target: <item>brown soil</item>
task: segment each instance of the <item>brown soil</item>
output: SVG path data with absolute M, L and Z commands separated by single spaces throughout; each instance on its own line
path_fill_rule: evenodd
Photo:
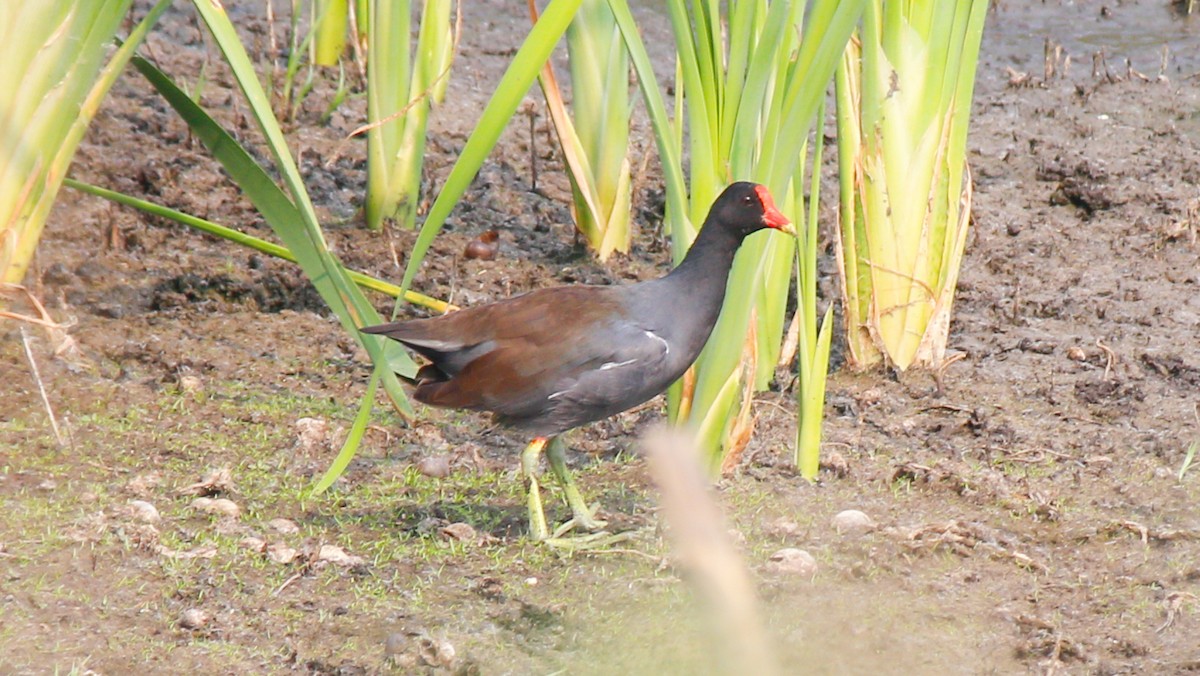
M 295 268 L 190 230 L 64 189 L 27 284 L 69 328 L 80 355 L 57 359 L 45 335 L 30 329 L 30 346 L 67 444 L 57 445 L 15 324 L 6 323 L 0 347 L 0 610 L 0 670 L 9 673 L 355 673 L 444 669 L 470 673 L 701 673 L 714 671 L 713 638 L 653 527 L 659 519 L 637 436 L 663 415 L 659 403 L 577 432 L 570 439 L 583 490 L 632 541 L 602 553 L 562 557 L 521 538 L 524 510 L 515 458 L 523 440 L 469 414 L 429 410 L 407 427 L 380 406 L 357 459 L 332 493 L 313 499 L 305 491 L 331 460 L 365 390 L 367 358 L 329 317 Z M 739 474 L 719 482 L 719 494 L 760 590 L 772 645 L 787 670 L 826 673 L 1179 673 L 1200 669 L 1200 470 L 1179 476 L 1186 448 L 1200 438 L 1200 243 L 1200 135 L 1194 25 L 1159 3 L 1003 2 L 988 18 L 970 144 L 975 183 L 974 230 L 964 265 L 951 342 L 960 359 L 939 374 L 854 374 L 837 363 L 829 384 L 823 472 L 814 486 L 790 469 L 795 418 L 789 379 L 760 398 L 758 428 Z M 658 232 L 661 192 L 653 169 L 637 177 L 638 233 L 633 256 L 600 266 L 578 245 L 569 222 L 566 184 L 540 115 L 532 152 L 528 123 L 514 124 L 437 241 L 417 282 L 419 290 L 467 305 L 555 283 L 609 283 L 653 277 L 668 266 Z M 120 81 L 76 158 L 73 175 L 268 237 L 268 230 L 162 101 L 134 74 Z M 320 126 L 331 84 L 323 77 L 290 131 L 334 247 L 350 267 L 394 279 L 413 235 L 365 232 L 354 217 L 366 178 L 362 142 L 341 140 L 362 121 L 363 101 L 353 98 Z M 465 38 L 447 104 L 435 113 L 427 163 L 428 185 L 439 185 L 526 27 L 520 4 L 469 3 Z M 176 8 L 149 40 L 163 68 L 190 84 L 206 56 L 194 16 Z M 225 74 L 211 60 L 201 101 L 246 138 L 255 138 Z M 820 567 L 812 579 L 785 574 L 768 559 L 782 547 L 805 548 Z M 462 259 L 465 243 L 489 228 L 500 232 L 500 256 L 490 261 Z M 838 534 L 829 521 L 843 509 L 861 509 L 879 525 L 865 535 Z M 257 54 L 268 49 L 264 18 L 239 6 L 236 16 Z M 1045 77 L 1043 39 L 1064 45 L 1073 65 Z M 239 517 L 213 515 L 192 504 L 198 495 L 230 499 L 242 509 Z M 664 17 L 646 13 L 643 28 L 669 48 Z M 824 252 L 822 297 L 835 297 L 831 251 Z M 635 135 L 639 154 L 653 147 L 640 120 Z M 1172 45 L 1163 79 L 1158 77 L 1162 44 Z M 827 195 L 834 196 L 834 166 L 826 163 Z

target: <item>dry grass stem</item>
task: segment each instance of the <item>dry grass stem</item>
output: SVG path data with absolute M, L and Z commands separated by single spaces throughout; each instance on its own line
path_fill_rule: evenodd
M 49 399 L 30 345 L 28 333 L 25 327 L 21 326 L 20 331 L 26 356 L 30 365 L 31 372 L 36 383 L 58 445 L 64 448 L 68 445 L 67 441 L 61 431 Z

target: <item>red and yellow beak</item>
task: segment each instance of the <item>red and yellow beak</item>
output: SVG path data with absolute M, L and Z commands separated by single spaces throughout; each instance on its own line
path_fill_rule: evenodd
M 762 204 L 764 212 L 763 217 L 763 222 L 765 226 L 772 228 L 793 236 L 797 235 L 790 222 L 777 208 L 770 193 L 766 187 L 762 185 L 758 185 L 754 189 Z

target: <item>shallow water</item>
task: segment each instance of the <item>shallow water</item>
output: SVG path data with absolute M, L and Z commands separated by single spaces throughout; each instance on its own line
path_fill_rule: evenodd
M 1002 1 L 993 6 L 987 22 L 982 58 L 987 64 L 1040 71 L 1046 39 L 1062 46 L 1071 57 L 1074 68 L 1091 69 L 1093 54 L 1103 50 L 1113 71 L 1125 72 L 1125 59 L 1129 59 L 1133 68 L 1151 77 L 1159 75 L 1165 45 L 1168 51 L 1167 67 L 1164 72 L 1171 79 L 1189 76 L 1200 70 L 1200 16 L 1184 16 L 1165 0 L 1147 0 L 1131 2 Z M 1006 64 L 1005 59 L 1013 59 L 1016 63 Z

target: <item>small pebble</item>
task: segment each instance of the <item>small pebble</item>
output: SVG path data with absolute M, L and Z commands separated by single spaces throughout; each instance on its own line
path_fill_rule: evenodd
M 421 458 L 417 463 L 417 469 L 423 475 L 435 478 L 446 478 L 450 473 L 450 459 L 448 455 L 435 455 Z
M 191 508 L 208 513 L 221 515 L 236 519 L 241 515 L 241 508 L 231 500 L 224 498 L 220 498 L 214 499 L 201 497 L 194 500 L 191 504 Z
M 202 387 L 202 382 L 199 377 L 192 375 L 186 375 L 179 378 L 179 386 L 181 391 L 190 393 L 199 391 Z
M 875 529 L 877 525 L 868 515 L 858 510 L 851 509 L 842 511 L 835 515 L 830 523 L 839 534 L 845 533 L 859 535 L 869 532 Z
M 474 541 L 479 537 L 476 531 L 471 525 L 462 522 L 458 522 L 447 525 L 440 530 L 441 534 L 453 540 L 462 541 Z
M 203 610 L 196 608 L 191 608 L 184 611 L 181 615 L 179 621 L 179 626 L 184 629 L 195 630 L 204 626 L 210 621 L 210 616 Z
M 499 247 L 499 235 L 497 231 L 493 230 L 489 230 L 484 232 L 467 244 L 463 254 L 466 259 L 492 260 L 495 257 Z
M 212 507 L 214 512 L 233 518 L 238 518 L 241 514 L 241 507 L 232 501 L 226 498 L 218 498 L 213 500 Z
M 350 555 L 341 547 L 334 545 L 330 545 L 326 544 L 321 546 L 318 552 L 317 560 L 350 567 L 364 564 L 365 560 L 362 557 Z
M 279 533 L 284 534 L 293 534 L 299 532 L 299 527 L 294 521 L 283 518 L 275 518 L 268 522 L 269 527 Z
M 151 504 L 145 501 L 139 500 L 132 500 L 129 504 L 133 518 L 143 523 L 154 524 L 161 521 L 161 517 L 157 509 Z
M 408 637 L 404 634 L 400 632 L 393 632 L 386 637 L 384 649 L 386 657 L 394 657 L 406 651 L 409 643 Z
M 767 567 L 772 572 L 779 574 L 795 575 L 807 578 L 815 577 L 818 568 L 815 558 L 806 551 L 794 548 L 784 548 L 771 555 Z
M 145 496 L 149 495 L 161 482 L 161 476 L 156 472 L 149 472 L 151 473 L 137 475 L 126 484 L 126 490 L 134 495 Z
M 776 536 L 795 536 L 801 534 L 801 527 L 796 523 L 785 518 L 780 518 L 772 523 L 769 528 L 770 532 Z
M 282 564 L 287 564 L 296 559 L 299 553 L 296 549 L 281 543 L 276 543 L 267 547 L 266 553 L 269 560 L 275 563 Z
M 819 464 L 820 468 L 831 472 L 838 477 L 843 478 L 849 474 L 850 466 L 846 458 L 840 453 L 836 451 L 831 451 L 827 452 L 822 452 Z
M 445 640 L 438 640 L 426 637 L 421 639 L 418 646 L 418 653 L 423 663 L 428 666 L 438 668 L 451 668 L 455 662 L 456 652 L 452 644 Z
M 1077 346 L 1072 346 L 1066 350 L 1066 356 L 1073 361 L 1086 361 L 1088 357 L 1086 352 L 1081 348 Z
M 309 453 L 323 447 L 328 436 L 328 422 L 323 419 L 305 417 L 297 420 L 295 426 L 297 433 L 297 447 L 301 452 Z

